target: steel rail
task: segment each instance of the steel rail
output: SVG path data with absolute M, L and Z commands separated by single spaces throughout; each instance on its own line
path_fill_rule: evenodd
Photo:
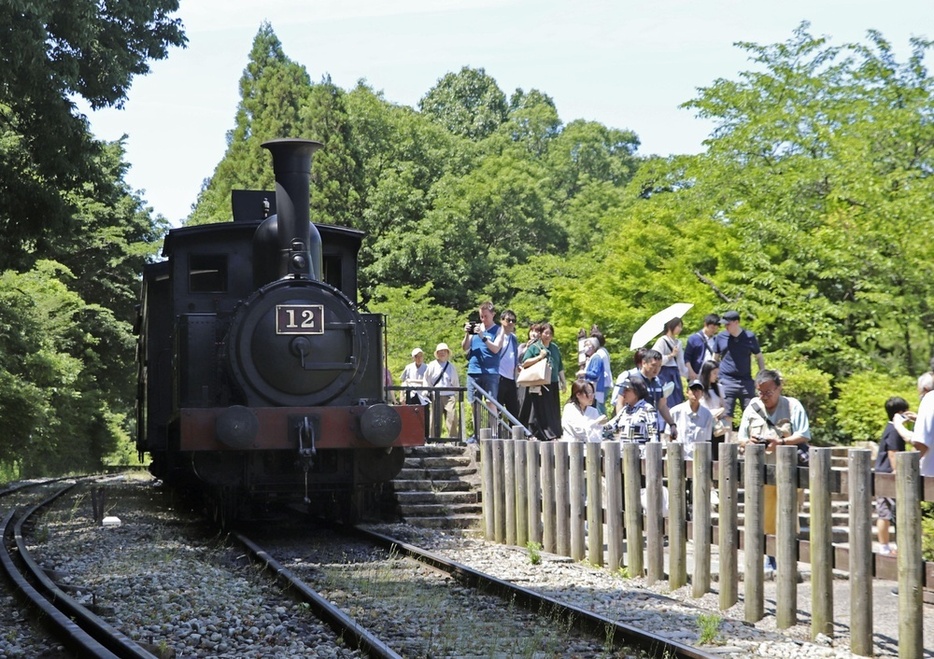
M 542 610 L 542 603 L 568 616 L 581 631 L 606 639 L 614 644 L 636 646 L 649 652 L 653 656 L 676 657 L 687 659 L 716 659 L 719 655 L 709 653 L 702 650 L 602 616 L 589 611 L 492 576 L 383 534 L 358 527 L 342 527 L 351 533 L 356 534 L 389 550 L 394 549 L 416 560 L 447 573 L 469 586 L 483 590 L 515 602 L 536 613 Z
M 26 575 L 20 574 L 3 542 L 4 566 L 24 595 L 50 617 L 61 634 L 62 640 L 73 646 L 74 651 L 82 656 L 97 657 L 115 657 L 137 659 L 157 659 L 150 653 L 99 617 L 62 590 L 49 578 L 28 551 L 22 532 L 23 524 L 34 514 L 77 485 L 74 483 L 58 491 L 43 501 L 29 508 L 13 523 L 13 510 L 8 514 L 3 526 L 3 537 L 6 538 L 12 524 L 13 539 Z M 32 580 L 37 586 L 31 586 L 28 580 Z M 19 578 L 14 578 L 13 573 L 17 573 Z
M 236 532 L 231 535 L 255 558 L 262 563 L 267 570 L 273 573 L 276 579 L 284 583 L 300 595 L 302 599 L 310 605 L 318 617 L 356 648 L 366 653 L 370 657 L 381 659 L 402 659 L 402 657 L 356 621 L 326 599 L 274 559 L 258 545 L 242 534 Z

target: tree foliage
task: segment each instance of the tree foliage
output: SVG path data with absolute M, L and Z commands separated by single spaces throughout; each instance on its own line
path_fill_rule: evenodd
M 179 21 L 169 15 L 178 8 L 176 0 L 143 0 L 133 3 L 109 3 L 0 0 L 0 205 L 0 345 L 0 429 L 5 439 L 0 450 L 0 469 L 4 473 L 34 474 L 94 468 L 128 435 L 128 420 L 134 396 L 132 325 L 139 273 L 145 260 L 151 257 L 165 225 L 122 180 L 127 170 L 122 142 L 107 144 L 92 139 L 85 117 L 76 112 L 73 99 L 80 95 L 94 108 L 121 106 L 133 77 L 148 72 L 149 60 L 165 58 L 169 47 L 186 43 Z
M 142 0 L 138 2 L 102 3 L 80 0 L 71 2 L 0 0 L 0 183 L 0 232 L 6 237 L 0 252 L 0 267 L 28 267 L 33 249 L 40 249 L 62 231 L 68 222 L 69 208 L 60 191 L 73 189 L 101 176 L 94 163 L 100 147 L 89 135 L 87 120 L 74 109 L 73 96 L 83 96 L 94 109 L 122 104 L 133 77 L 149 71 L 149 60 L 166 58 L 169 46 L 185 44 L 180 22 L 169 15 L 177 9 L 177 0 Z
M 419 109 L 451 133 L 474 140 L 479 140 L 489 136 L 506 120 L 508 107 L 506 97 L 493 78 L 487 74 L 483 68 L 475 69 L 464 66 L 459 73 L 447 73 L 419 102 Z

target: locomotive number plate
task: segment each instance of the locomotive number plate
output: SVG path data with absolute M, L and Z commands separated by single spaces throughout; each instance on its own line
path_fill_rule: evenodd
M 276 333 L 285 335 L 304 334 L 324 334 L 324 305 L 276 305 Z

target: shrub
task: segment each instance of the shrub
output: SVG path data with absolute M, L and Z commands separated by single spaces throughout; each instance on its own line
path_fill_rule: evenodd
M 907 376 L 896 376 L 875 372 L 859 372 L 850 376 L 840 383 L 836 404 L 835 423 L 838 436 L 848 439 L 850 442 L 872 440 L 877 442 L 888 420 L 884 408 L 885 401 L 892 396 L 902 396 L 916 409 L 917 394 L 914 379 Z

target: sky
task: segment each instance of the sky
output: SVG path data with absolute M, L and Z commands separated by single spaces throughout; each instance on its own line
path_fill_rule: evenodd
M 187 217 L 204 180 L 210 177 L 226 149 L 226 133 L 233 128 L 239 96 L 238 83 L 262 21 L 269 21 L 289 58 L 305 67 L 314 83 L 327 75 L 341 88 L 350 89 L 362 79 L 389 102 L 414 107 L 442 76 L 466 66 L 484 69 L 508 96 L 516 89 L 538 89 L 552 97 L 564 124 L 579 118 L 599 122 L 609 127 L 633 130 L 641 140 L 640 154 L 700 153 L 713 125 L 678 106 L 697 96 L 697 89 L 754 67 L 736 41 L 770 44 L 787 41 L 803 20 L 811 23 L 811 34 L 827 36 L 833 45 L 865 40 L 868 29 L 879 30 L 904 61 L 911 36 L 934 39 L 934 13 L 928 0 L 656 0 L 636 3 L 629 0 L 264 0 L 181 0 L 177 17 L 183 21 L 189 42 L 186 49 L 172 49 L 167 59 L 151 63 L 151 73 L 135 78 L 123 108 L 93 112 L 79 103 L 97 137 L 109 141 L 126 137 L 127 182 L 154 210 L 176 225 Z

